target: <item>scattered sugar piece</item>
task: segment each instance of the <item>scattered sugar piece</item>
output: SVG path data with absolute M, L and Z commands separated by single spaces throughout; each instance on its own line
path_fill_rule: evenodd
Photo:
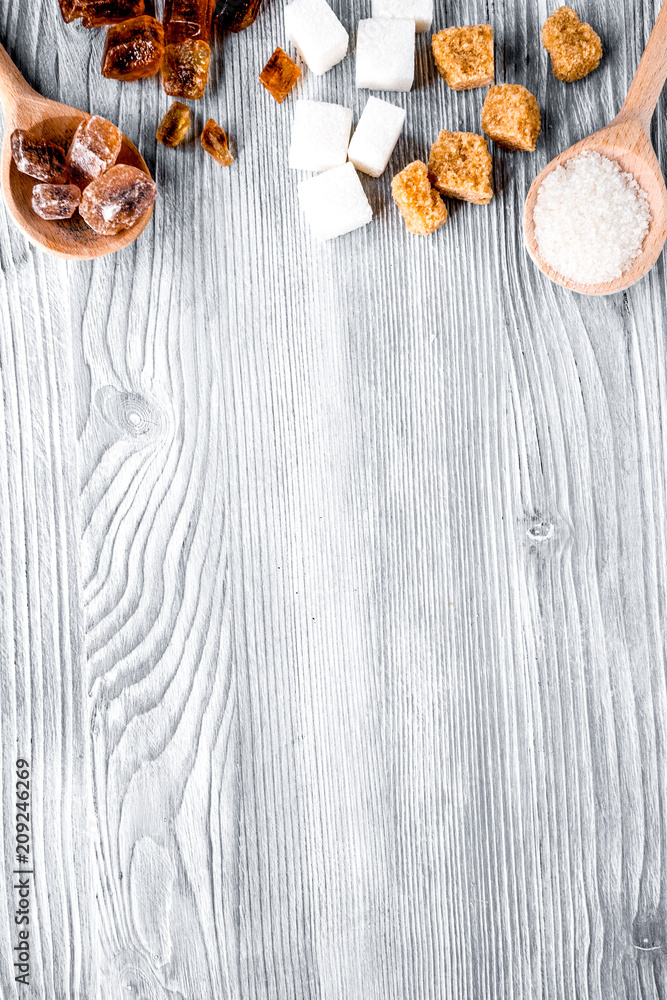
M 416 31 L 420 33 L 430 30 L 433 18 L 433 0 L 372 0 L 372 18 L 383 18 L 413 19 L 416 24 Z
M 651 215 L 647 197 L 630 173 L 624 172 L 617 162 L 593 151 L 581 153 L 547 175 L 539 189 L 533 215 L 535 234 L 540 254 L 545 262 L 565 277 L 582 284 L 592 285 L 609 282 L 621 277 L 639 255 L 651 223 Z
M 349 162 L 340 166 L 303 181 L 299 185 L 299 201 L 305 217 L 313 233 L 318 240 L 325 241 L 345 234 L 369 223 L 372 219 L 373 213 L 353 164 Z
M 574 82 L 581 79 L 597 68 L 602 58 L 603 52 L 600 37 L 588 23 L 582 22 L 576 12 L 568 6 L 562 6 L 544 22 L 542 34 L 543 45 L 551 56 L 553 76 L 564 82 Z
M 285 27 L 288 38 L 294 45 L 303 59 L 314 74 L 321 75 L 340 62 L 346 56 L 349 40 L 348 33 L 325 0 L 296 0 L 285 7 Z
M 448 213 L 439 193 L 430 183 L 426 164 L 420 161 L 414 161 L 392 179 L 392 194 L 402 214 L 409 232 L 419 235 L 428 235 L 438 229 L 447 221 Z
M 490 87 L 483 106 L 481 119 L 482 129 L 496 144 L 510 150 L 534 151 L 541 129 L 541 116 L 536 97 L 522 85 L 512 84 L 503 84 Z
M 289 158 L 290 168 L 322 172 L 344 164 L 347 158 L 352 122 L 352 110 L 336 104 L 307 100 L 300 100 L 296 102 Z
M 357 169 L 373 177 L 380 177 L 385 170 L 402 130 L 406 115 L 405 109 L 371 96 L 369 98 L 350 143 L 348 154 L 349 159 Z
M 492 173 L 493 164 L 486 140 L 481 136 L 472 133 L 452 132 L 443 129 L 431 148 L 428 165 L 428 175 L 434 187 L 446 196 L 478 204 L 488 204 L 493 198 Z
M 454 27 L 442 30 L 432 36 L 432 50 L 438 72 L 452 90 L 468 90 L 487 86 L 494 81 L 494 49 L 493 28 L 489 23 L 470 26 Z
M 360 20 L 358 27 L 356 59 L 356 88 L 405 92 L 411 90 L 414 81 L 415 25 L 414 20 L 402 19 L 379 18 Z

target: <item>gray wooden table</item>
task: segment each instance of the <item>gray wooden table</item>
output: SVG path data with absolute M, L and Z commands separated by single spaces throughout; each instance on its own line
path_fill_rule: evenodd
M 526 259 L 518 222 L 529 181 L 554 154 L 610 119 L 621 102 L 658 10 L 658 0 L 576 4 L 603 36 L 606 55 L 600 70 L 576 86 L 553 80 L 538 35 L 554 0 L 436 0 L 436 27 L 490 20 L 496 31 L 497 80 L 527 84 L 544 110 L 544 132 L 535 155 L 494 153 L 497 196 L 489 207 L 453 204 L 449 224 L 428 240 L 407 235 L 390 198 L 390 175 L 426 151 L 441 127 L 478 130 L 483 92 L 451 93 L 433 72 L 426 35 L 419 38 L 415 90 L 394 98 L 409 110 L 406 128 L 385 179 L 363 181 L 376 215 L 372 226 L 327 245 L 313 244 L 298 215 L 295 174 L 285 167 L 293 98 L 279 108 L 255 80 L 282 33 L 282 4 L 271 0 L 250 32 L 217 40 L 210 89 L 195 111 L 197 129 L 212 115 L 236 138 L 237 162 L 223 171 L 192 140 L 175 152 L 156 147 L 153 131 L 168 102 L 157 79 L 124 86 L 99 76 L 103 34 L 61 24 L 56 0 L 0 0 L 0 38 L 38 91 L 116 120 L 143 151 L 161 190 L 153 222 L 133 249 L 92 264 L 67 264 L 36 253 L 0 210 L 0 614 L 4 878 L 0 886 L 0 996 L 14 997 L 15 760 L 29 758 L 32 774 L 31 984 L 18 995 L 43 1000 L 497 1000 L 663 998 L 667 995 L 667 690 L 665 664 L 667 565 L 667 400 L 665 262 L 624 296 L 588 301 L 548 284 Z M 305 79 L 301 93 L 362 107 L 351 55 L 326 77 Z M 349 29 L 371 4 L 333 2 Z M 654 121 L 657 149 L 667 158 L 663 102 Z

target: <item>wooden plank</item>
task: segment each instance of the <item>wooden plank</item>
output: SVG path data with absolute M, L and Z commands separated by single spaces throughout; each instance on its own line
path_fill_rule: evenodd
M 67 306 L 60 294 L 66 271 L 27 251 L 20 236 L 8 230 L 8 220 L 0 220 L 1 265 L 0 288 L 0 659 L 2 683 L 3 841 L 6 877 L 3 881 L 0 986 L 3 997 L 15 995 L 14 949 L 19 943 L 17 876 L 17 818 L 30 823 L 30 852 L 18 867 L 29 870 L 31 986 L 33 996 L 87 996 L 91 989 L 90 909 L 92 904 L 88 838 L 89 780 L 82 646 L 82 623 L 78 587 L 78 530 L 75 505 L 77 474 L 72 424 L 74 409 Z M 30 763 L 29 817 L 16 809 L 17 758 Z
M 63 700 L 88 759 L 77 765 L 92 784 L 90 875 L 55 841 L 43 871 L 50 890 L 79 878 L 84 909 L 59 925 L 41 898 L 37 996 L 117 997 L 124 987 L 150 997 L 336 998 L 652 998 L 664 995 L 665 615 L 665 263 L 626 296 L 591 303 L 551 286 L 529 265 L 516 224 L 530 179 L 552 155 L 614 115 L 659 7 L 651 0 L 606 11 L 580 4 L 602 35 L 609 54 L 599 73 L 571 89 L 553 81 L 537 41 L 547 5 L 461 0 L 437 12 L 436 25 L 492 20 L 496 31 L 499 79 L 527 84 L 545 109 L 545 138 L 534 157 L 496 153 L 497 199 L 487 208 L 454 204 L 449 225 L 428 241 L 406 234 L 390 200 L 388 179 L 363 182 L 377 215 L 372 227 L 322 247 L 312 244 L 299 222 L 294 175 L 285 169 L 291 104 L 279 108 L 255 83 L 256 74 L 282 35 L 280 7 L 268 4 L 255 29 L 218 42 L 210 92 L 195 113 L 197 128 L 212 114 L 236 138 L 238 162 L 227 172 L 205 159 L 194 141 L 175 152 L 154 148 L 150 136 L 167 102 L 156 81 L 127 87 L 98 78 L 102 36 L 59 24 L 52 3 L 42 0 L 39 20 L 23 25 L 12 2 L 3 26 L 10 50 L 39 89 L 115 119 L 144 151 L 162 192 L 153 224 L 134 249 L 113 259 L 64 268 L 23 249 L 20 237 L 0 229 L 7 350 L 32 339 L 22 367 L 3 366 L 2 486 L 13 547 L 27 538 L 38 496 L 53 522 L 58 504 L 21 471 L 41 439 L 35 431 L 18 447 L 18 412 L 32 413 L 50 372 L 58 373 L 59 405 L 47 394 L 39 426 L 57 428 L 68 471 L 59 487 L 67 514 L 79 496 L 79 554 L 50 542 L 49 572 L 67 564 L 73 653 L 64 659 L 43 592 L 17 590 L 22 613 L 41 625 L 46 678 L 56 692 L 59 663 L 76 661 L 79 592 L 85 620 L 86 720 L 74 689 Z M 392 167 L 424 155 L 440 126 L 478 129 L 481 93 L 450 93 L 435 76 L 421 37 L 416 90 L 394 98 L 410 112 Z M 350 58 L 325 78 L 305 77 L 302 93 L 361 107 Z M 19 589 L 25 577 L 5 559 L 2 580 Z M 61 46 L 58 56 L 38 43 L 37 25 Z M 349 26 L 362 11 L 333 4 Z M 57 343 L 52 363 L 28 367 Z M 70 454 L 76 445 L 79 480 L 75 487 Z M 76 397 L 76 433 L 65 417 Z M 55 914 L 68 888 L 49 898 Z M 662 106 L 655 137 L 663 145 Z M 59 817 L 60 798 L 44 798 Z

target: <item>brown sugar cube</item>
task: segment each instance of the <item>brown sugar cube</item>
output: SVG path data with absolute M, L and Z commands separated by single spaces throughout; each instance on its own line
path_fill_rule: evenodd
M 494 54 L 492 25 L 482 24 L 473 26 L 448 28 L 439 32 L 432 37 L 432 48 L 438 72 L 452 90 L 465 90 L 487 86 L 494 81 Z
M 439 194 L 430 183 L 426 165 L 420 161 L 413 161 L 392 179 L 392 194 L 403 216 L 408 231 L 420 235 L 427 235 L 435 231 L 446 222 L 448 215 L 447 209 Z
M 41 183 L 34 185 L 32 192 L 32 208 L 37 215 L 46 220 L 62 220 L 71 218 L 80 203 L 81 197 L 81 190 L 75 185 Z
M 534 151 L 541 128 L 541 118 L 538 103 L 533 94 L 520 84 L 493 85 L 488 92 L 483 106 L 481 119 L 482 129 L 494 142 L 508 150 Z
M 103 235 L 115 235 L 133 226 L 153 205 L 156 195 L 156 185 L 150 177 L 138 168 L 123 164 L 114 166 L 87 186 L 82 195 L 79 210 L 84 221 L 96 232 Z
M 191 120 L 191 112 L 187 106 L 175 100 L 164 115 L 158 127 L 155 138 L 163 145 L 174 148 L 182 142 L 189 128 Z
M 553 75 L 559 80 L 566 82 L 578 81 L 597 68 L 601 60 L 603 52 L 600 37 L 589 24 L 582 22 L 576 12 L 567 6 L 562 6 L 544 22 L 542 34 L 543 45 L 551 57 Z
M 281 48 L 277 47 L 259 76 L 259 80 L 278 103 L 282 103 L 296 83 L 301 74 L 300 68 L 294 62 Z
M 227 136 L 223 129 L 216 123 L 214 119 L 209 119 L 207 122 L 201 135 L 201 144 L 203 149 L 217 162 L 223 166 L 228 166 L 235 161 L 229 149 Z
M 37 138 L 30 138 L 27 132 L 17 129 L 11 134 L 11 145 L 12 157 L 19 172 L 23 173 L 39 181 L 45 182 L 64 183 L 67 179 L 66 159 L 64 149 L 52 142 Z
M 158 73 L 164 51 L 164 30 L 161 23 L 146 14 L 111 27 L 107 31 L 102 60 L 102 75 L 107 78 L 129 81 L 152 77 Z
M 166 46 L 162 64 L 162 78 L 164 90 L 168 95 L 198 101 L 203 95 L 207 84 L 211 50 L 206 41 L 187 39 L 186 40 Z
M 492 176 L 492 161 L 486 140 L 481 135 L 459 132 L 451 132 L 443 130 L 432 147 L 429 159 L 428 172 L 432 184 L 443 194 L 457 199 L 479 204 L 488 204 L 493 197 Z
M 121 149 L 122 137 L 117 127 L 100 116 L 93 116 L 89 119 L 82 121 L 75 133 L 67 155 L 67 163 L 70 179 L 83 190 L 87 185 L 115 164 Z

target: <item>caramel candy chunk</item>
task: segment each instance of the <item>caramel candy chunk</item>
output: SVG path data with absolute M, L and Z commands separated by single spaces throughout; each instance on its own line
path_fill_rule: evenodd
M 278 103 L 282 103 L 296 83 L 301 74 L 300 68 L 296 64 L 281 48 L 277 47 L 260 74 L 259 79 L 262 84 L 275 99 Z
M 488 91 L 483 107 L 481 120 L 482 130 L 495 142 L 506 149 L 515 150 L 534 151 L 541 128 L 541 119 L 539 106 L 534 95 L 523 86 L 514 84 L 494 85 Z
M 85 28 L 90 28 L 114 24 L 142 15 L 145 10 L 145 0 L 76 0 L 77 5 L 81 12 L 82 22 Z
M 430 183 L 426 165 L 420 161 L 414 161 L 392 179 L 392 194 L 404 218 L 407 230 L 417 235 L 427 235 L 435 231 L 446 222 L 448 215 L 447 209 L 438 192 Z
M 62 183 L 67 180 L 67 173 L 65 151 L 55 143 L 46 140 L 30 138 L 25 131 L 18 129 L 12 133 L 11 140 L 12 157 L 16 166 L 19 171 L 39 181 L 47 182 Z
M 147 174 L 135 167 L 124 165 L 116 165 L 88 185 L 82 195 L 79 211 L 84 220 L 93 230 L 102 235 L 115 235 L 132 227 L 153 205 L 156 195 L 156 185 Z
M 163 23 L 165 31 L 165 41 L 170 45 L 189 40 L 199 40 L 210 43 L 213 11 L 215 4 L 214 0 L 165 0 Z
M 246 29 L 252 25 L 257 18 L 261 4 L 261 0 L 222 0 L 219 6 L 216 18 L 219 25 L 222 29 L 237 33 Z
M 491 24 L 449 28 L 439 32 L 432 37 L 432 48 L 438 72 L 452 90 L 467 90 L 486 86 L 494 82 L 494 54 L 493 31 Z
M 234 160 L 234 158 L 229 150 L 227 136 L 224 130 L 214 120 L 209 118 L 201 135 L 201 144 L 204 150 L 220 164 L 223 166 L 229 166 Z
M 131 81 L 154 76 L 159 71 L 164 50 L 164 33 L 162 25 L 152 17 L 145 15 L 108 28 L 102 59 L 102 73 L 104 77 L 120 80 Z
M 211 52 L 209 46 L 214 5 L 213 0 L 165 0 L 164 16 L 163 20 L 166 46 L 162 67 L 164 89 L 168 95 L 189 99 L 198 99 L 202 97 L 206 86 Z
M 488 204 L 493 197 L 492 176 L 492 159 L 488 151 L 487 142 L 482 136 L 470 133 L 454 132 L 443 130 L 432 147 L 428 167 L 428 174 L 433 185 L 443 194 L 457 199 L 479 204 Z
M 562 6 L 546 20 L 543 27 L 542 36 L 543 45 L 551 56 L 553 75 L 559 80 L 566 82 L 578 81 L 597 68 L 603 55 L 601 39 L 590 25 L 581 21 L 576 12 L 567 6 Z
M 204 93 L 207 81 L 211 51 L 207 42 L 195 40 L 187 40 L 182 42 L 166 46 L 162 66 L 163 87 L 166 93 L 171 96 L 194 100 L 200 99 Z
M 187 106 L 175 100 L 164 115 L 158 127 L 156 134 L 156 139 L 165 146 L 174 147 L 182 142 L 190 126 L 191 120 L 191 113 Z
M 59 0 L 60 8 L 62 17 L 65 22 L 69 23 L 81 17 L 82 13 L 81 5 L 79 0 Z
M 81 122 L 76 131 L 67 154 L 67 164 L 71 180 L 83 190 L 87 185 L 115 164 L 121 149 L 122 137 L 117 127 L 100 116 L 93 116 L 89 119 Z
M 41 183 L 34 185 L 32 192 L 32 208 L 37 215 L 46 220 L 62 220 L 71 218 L 81 201 L 81 191 L 78 186 L 70 184 L 60 184 Z

